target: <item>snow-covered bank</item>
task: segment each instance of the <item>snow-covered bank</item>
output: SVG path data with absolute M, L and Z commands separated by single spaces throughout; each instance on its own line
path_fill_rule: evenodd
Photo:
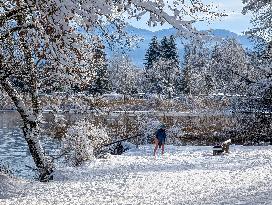
M 106 159 L 100 159 L 89 162 L 78 168 L 57 168 L 54 182 L 44 183 L 29 181 L 17 185 L 19 190 L 26 190 L 24 195 L 11 195 L 0 200 L 0 204 L 12 205 L 17 204 L 23 205 L 50 204 L 165 204 L 272 204 L 272 167 L 271 163 L 272 157 L 272 146 L 260 147 L 231 146 L 231 154 L 220 156 L 212 156 L 211 147 L 202 147 L 184 146 L 180 147 L 170 146 L 166 146 L 166 155 L 155 158 L 152 155 L 152 146 L 143 146 L 138 149 L 131 150 L 123 155 L 119 156 L 111 156 Z
M 17 197 L 24 194 L 23 185 L 26 183 L 22 180 L 16 179 L 17 178 L 12 178 L 9 176 L 5 174 L 0 173 L 0 204 L 2 205 L 1 200 L 2 199 L 7 199 L 15 197 Z

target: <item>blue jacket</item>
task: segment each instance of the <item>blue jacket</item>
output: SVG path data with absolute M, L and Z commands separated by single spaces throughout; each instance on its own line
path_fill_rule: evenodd
M 161 143 L 161 141 L 165 141 L 166 137 L 166 134 L 164 129 L 159 129 L 156 133 L 156 137 Z

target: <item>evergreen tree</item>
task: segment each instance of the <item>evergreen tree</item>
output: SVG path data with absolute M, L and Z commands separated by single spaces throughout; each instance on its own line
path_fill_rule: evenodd
M 101 95 L 109 91 L 110 91 L 110 87 L 108 69 L 108 65 L 107 63 L 105 51 L 104 52 L 105 47 L 100 41 L 96 41 L 98 42 L 95 42 L 94 47 L 92 51 L 93 55 L 92 62 L 92 66 L 95 71 L 95 78 L 92 82 L 91 86 L 89 88 L 89 92 L 94 95 Z
M 178 49 L 175 40 L 175 38 L 172 34 L 169 39 L 169 60 L 170 58 L 172 62 L 172 66 L 176 71 L 175 81 L 174 84 L 175 90 L 175 94 L 181 94 L 182 92 L 182 78 L 180 66 L 180 62 L 179 58 Z
M 151 40 L 151 44 L 150 42 L 149 47 L 145 55 L 145 59 L 143 60 L 147 61 L 143 64 L 145 64 L 145 70 L 148 71 L 153 66 L 154 62 L 158 61 L 158 60 L 160 56 L 160 47 L 156 36 L 153 36 Z
M 171 55 L 171 53 L 169 41 L 167 37 L 165 35 L 160 42 L 160 58 L 170 59 Z
M 180 71 L 178 55 L 177 48 L 175 41 L 175 39 L 173 35 L 172 34 L 169 38 L 165 37 L 161 40 L 160 47 L 160 65 L 157 67 L 161 69 L 157 72 L 159 72 L 162 74 L 160 76 L 162 77 L 161 82 L 162 83 L 164 88 L 162 91 L 162 93 L 167 95 L 170 99 L 173 95 L 177 94 L 179 89 L 176 87 L 180 85 L 178 81 L 180 78 Z
M 191 93 L 190 84 L 190 76 L 191 66 L 190 59 L 191 61 L 190 56 L 190 47 L 189 45 L 185 45 L 184 48 L 184 61 L 183 66 L 184 64 L 182 75 L 182 90 L 184 94 L 188 94 L 187 95 Z
M 160 57 L 162 57 L 166 59 L 172 60 L 173 62 L 173 66 L 178 67 L 179 67 L 180 62 L 179 61 L 178 51 L 177 46 L 175 42 L 175 38 L 172 34 L 169 38 L 165 37 L 161 40 L 160 51 Z
M 174 66 L 180 68 L 180 64 L 178 52 L 177 46 L 175 40 L 175 38 L 172 34 L 169 39 L 169 46 L 170 50 L 169 48 L 170 53 L 169 54 L 169 58 L 173 60 Z
M 155 85 L 157 84 L 157 79 L 155 74 L 154 76 L 154 69 L 156 69 L 154 65 L 159 59 L 160 55 L 160 47 L 156 36 L 153 36 L 149 45 L 149 47 L 145 55 L 145 76 L 146 88 L 146 92 L 152 92 L 150 93 L 157 92 L 157 89 Z
M 145 63 L 146 67 L 146 79 L 148 86 L 148 92 L 160 94 L 167 95 L 169 98 L 178 93 L 177 91 L 182 89 L 176 87 L 180 87 L 180 72 L 178 54 L 177 47 L 175 43 L 175 39 L 174 36 L 170 36 L 170 38 L 164 37 L 161 41 L 159 45 L 156 37 L 153 37 L 146 55 L 147 62 Z

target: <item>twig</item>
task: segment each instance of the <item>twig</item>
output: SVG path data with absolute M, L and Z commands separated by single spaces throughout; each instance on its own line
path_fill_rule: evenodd
M 24 166 L 35 171 L 39 170 L 36 168 L 31 167 L 31 166 L 26 165 Z

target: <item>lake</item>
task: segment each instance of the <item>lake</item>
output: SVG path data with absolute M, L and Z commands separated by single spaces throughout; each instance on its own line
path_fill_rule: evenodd
M 3 166 L 8 166 L 14 175 L 27 178 L 32 178 L 35 176 L 35 172 L 30 167 L 36 168 L 31 156 L 26 142 L 23 136 L 22 128 L 22 122 L 19 115 L 16 111 L 0 111 L 0 164 L 5 165 Z M 46 153 L 53 149 L 54 151 L 58 145 L 48 140 L 41 140 Z

